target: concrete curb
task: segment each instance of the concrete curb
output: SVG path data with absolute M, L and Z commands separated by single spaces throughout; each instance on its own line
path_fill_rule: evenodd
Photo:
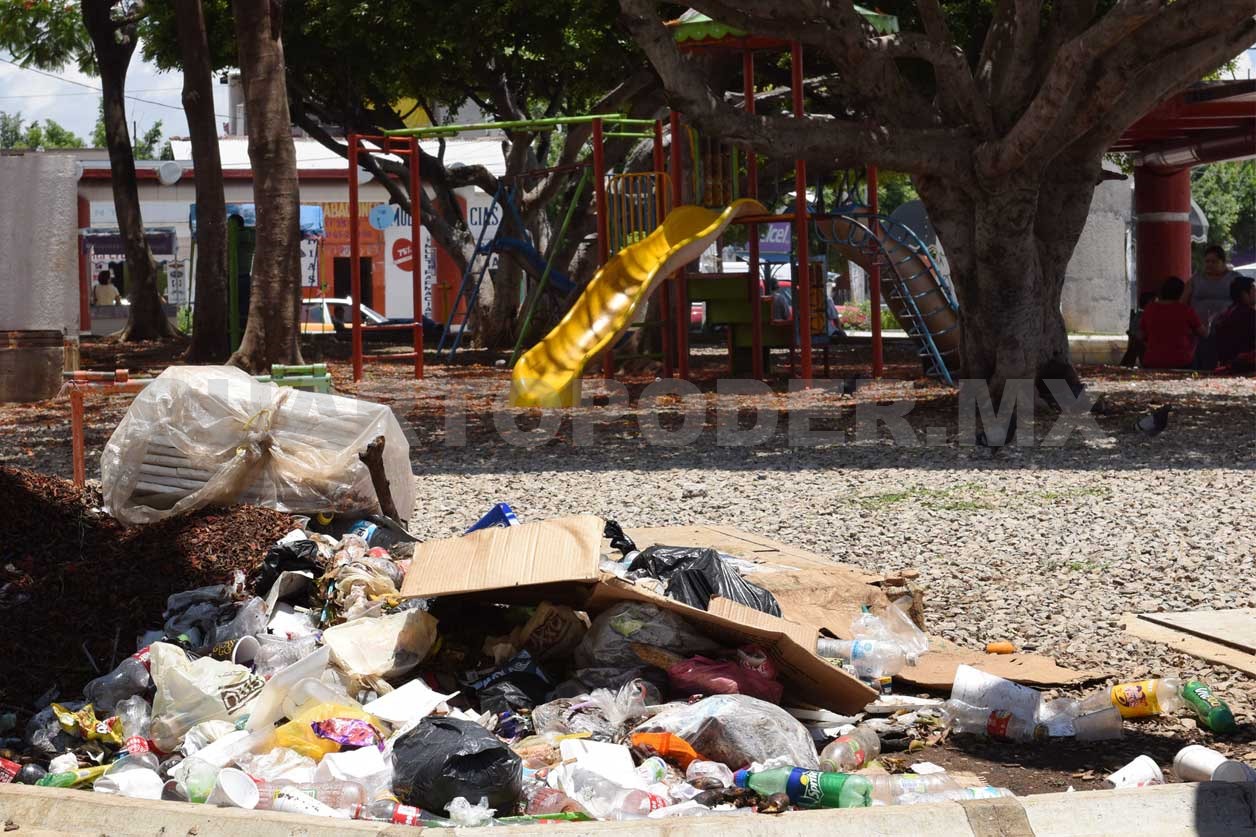
M 722 837 L 867 837 L 874 835 L 926 835 L 930 837 L 1109 837 L 1116 834 L 1143 837 L 1256 837 L 1256 783 L 1171 784 L 1135 790 L 1078 792 L 914 806 L 800 812 L 777 816 L 702 817 L 554 826 L 563 835 L 604 835 L 608 837 L 707 837 L 716 832 Z M 337 835 L 417 835 L 413 827 L 320 818 L 263 811 L 243 811 L 180 803 L 133 800 L 89 792 L 11 785 L 0 785 L 0 820 L 12 837 L 31 837 L 44 833 L 122 837 L 236 837 L 333 837 Z M 457 829 L 453 833 L 470 837 L 507 837 L 542 834 L 543 826 L 518 826 L 490 829 Z

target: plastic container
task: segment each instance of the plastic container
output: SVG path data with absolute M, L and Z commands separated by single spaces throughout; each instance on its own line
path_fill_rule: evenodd
M 1183 685 L 1181 693 L 1184 700 L 1194 711 L 1202 724 L 1210 730 L 1217 733 L 1230 733 L 1236 729 L 1234 717 L 1229 707 L 1221 700 L 1214 695 L 1210 687 L 1198 680 L 1190 680 Z
M 151 721 L 150 706 L 145 699 L 137 695 L 124 699 L 118 703 L 116 709 L 122 727 L 123 745 L 129 760 L 153 771 L 158 769 L 159 763 L 156 757 L 151 751 L 149 740 Z
M 896 804 L 899 798 L 905 796 L 917 796 L 945 791 L 961 789 L 954 779 L 947 773 L 936 773 L 927 775 L 907 774 L 881 774 L 865 775 L 872 785 L 872 798 L 877 802 L 884 804 Z
M 906 666 L 906 656 L 902 648 L 898 643 L 886 640 L 834 640 L 821 638 L 817 642 L 817 655 L 831 659 L 840 659 L 850 663 L 859 677 L 866 679 L 875 679 L 885 676 L 894 676 Z
M 1218 781 L 1245 782 L 1256 781 L 1256 770 L 1244 763 L 1232 760 L 1218 751 L 1199 745 L 1189 745 L 1178 752 L 1173 763 L 1174 774 L 1179 781 L 1186 782 Z
M 976 799 L 984 799 L 1016 796 L 1013 792 L 1006 788 L 987 786 L 956 788 L 921 794 L 906 794 L 901 796 L 896 800 L 896 804 L 923 804 L 952 801 L 962 801 Z
M 825 772 L 799 768 L 784 767 L 763 771 L 738 770 L 735 774 L 735 782 L 738 787 L 749 788 L 764 796 L 786 793 L 792 804 L 805 808 L 852 808 L 869 807 L 872 803 L 872 784 L 867 777 L 852 774 Z
M 687 782 L 695 782 L 701 780 L 712 780 L 717 781 L 724 787 L 731 787 L 734 783 L 734 774 L 724 763 L 700 760 L 691 762 L 686 769 L 685 777 Z
M 848 735 L 842 736 L 829 743 L 820 754 L 820 770 L 827 772 L 852 772 L 861 768 L 880 755 L 881 747 L 879 736 L 872 730 L 866 727 L 858 727 Z
M 1110 740 L 1120 738 L 1123 733 L 1123 717 L 1115 706 L 1110 705 L 1098 710 L 1078 714 L 1073 720 L 1074 736 L 1081 741 Z
M 331 808 L 350 812 L 356 806 L 366 805 L 368 799 L 364 788 L 360 783 L 337 780 L 311 783 L 294 783 L 282 781 L 263 781 L 256 781 L 259 794 L 258 809 L 270 809 L 281 791 L 296 791 L 304 794 Z
M 89 682 L 84 688 L 85 699 L 94 705 L 97 710 L 105 714 L 113 713 L 117 704 L 127 698 L 145 693 L 152 685 L 148 662 L 149 658 L 148 648 L 146 647 L 122 661 L 113 671 Z
M 439 822 L 443 819 L 429 814 L 416 807 L 403 804 L 394 798 L 383 798 L 364 805 L 353 806 L 350 813 L 353 819 L 374 821 L 413 826 L 421 826 L 429 822 Z
M 1108 776 L 1106 780 L 1113 788 L 1130 788 L 1164 784 L 1164 777 L 1160 768 L 1154 760 L 1146 755 L 1139 755 L 1125 766 Z
M 331 808 L 314 798 L 291 788 L 282 788 L 271 797 L 269 801 L 270 810 L 335 818 L 349 818 L 350 813 Z
M 1106 690 L 1102 690 L 1089 696 L 1081 702 L 1082 712 L 1098 709 L 1109 703 L 1117 708 L 1123 718 L 1134 718 L 1173 713 L 1186 704 L 1181 695 L 1182 681 L 1177 678 L 1159 678 L 1117 684 Z
M 1007 710 L 974 707 L 956 700 L 948 700 L 943 706 L 944 715 L 954 732 L 974 734 L 1004 741 L 1024 741 L 1043 739 L 1047 733 L 1045 725 L 1037 723 L 1033 720 L 1020 717 Z

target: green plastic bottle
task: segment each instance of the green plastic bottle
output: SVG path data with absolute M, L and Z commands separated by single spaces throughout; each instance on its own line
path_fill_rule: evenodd
M 805 808 L 847 808 L 870 807 L 872 799 L 872 783 L 867 777 L 851 774 L 825 772 L 800 768 L 783 767 L 770 770 L 754 772 L 740 770 L 735 773 L 734 780 L 738 787 L 749 788 L 764 796 L 785 793 L 794 805 Z
M 75 770 L 48 774 L 39 779 L 36 783 L 37 786 L 46 787 L 72 788 L 91 784 L 104 775 L 110 765 L 103 765 L 87 768 L 80 768 Z
M 1228 705 L 1213 694 L 1211 688 L 1201 681 L 1190 680 L 1182 688 L 1182 696 L 1195 712 L 1203 725 L 1213 732 L 1222 733 L 1233 732 L 1236 728 L 1234 717 Z

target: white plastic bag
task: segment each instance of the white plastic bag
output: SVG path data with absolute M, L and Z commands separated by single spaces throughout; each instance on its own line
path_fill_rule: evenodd
M 415 668 L 426 656 L 436 639 L 437 620 L 427 612 L 419 610 L 408 610 L 400 613 L 374 618 L 361 618 L 329 628 L 323 632 L 323 643 L 330 648 L 335 663 L 346 672 L 362 678 L 370 677 L 391 678 Z
M 179 647 L 165 643 L 153 643 L 150 647 L 150 673 L 156 689 L 153 705 L 151 734 L 161 751 L 172 752 L 178 747 L 186 732 L 200 722 L 212 720 L 232 720 L 247 712 L 248 707 L 261 692 L 266 682 L 242 666 L 205 657 L 192 661 Z
M 398 514 L 408 516 L 414 504 L 415 490 L 406 437 L 389 408 L 369 402 L 260 383 L 234 367 L 169 367 L 136 397 L 107 444 L 102 457 L 102 487 L 105 510 L 125 524 L 148 523 L 209 505 L 247 502 L 293 512 L 376 510 L 378 502 L 370 475 L 358 456 L 375 437 L 384 436 L 384 467 Z
M 683 739 L 706 760 L 717 761 L 736 771 L 754 762 L 764 763 L 773 758 L 784 758 L 789 765 L 813 770 L 819 768 L 819 760 L 813 739 L 805 727 L 780 707 L 745 695 L 713 695 L 692 704 L 673 704 L 635 728 L 632 733 L 669 732 Z

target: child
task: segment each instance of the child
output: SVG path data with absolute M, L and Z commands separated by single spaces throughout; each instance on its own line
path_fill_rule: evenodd
M 1142 367 L 1152 369 L 1182 369 L 1190 367 L 1194 358 L 1197 339 L 1205 336 L 1207 332 L 1193 308 L 1182 300 L 1186 283 L 1179 277 L 1171 276 L 1164 281 L 1157 299 L 1149 304 L 1142 314 L 1139 325 L 1145 344 Z

